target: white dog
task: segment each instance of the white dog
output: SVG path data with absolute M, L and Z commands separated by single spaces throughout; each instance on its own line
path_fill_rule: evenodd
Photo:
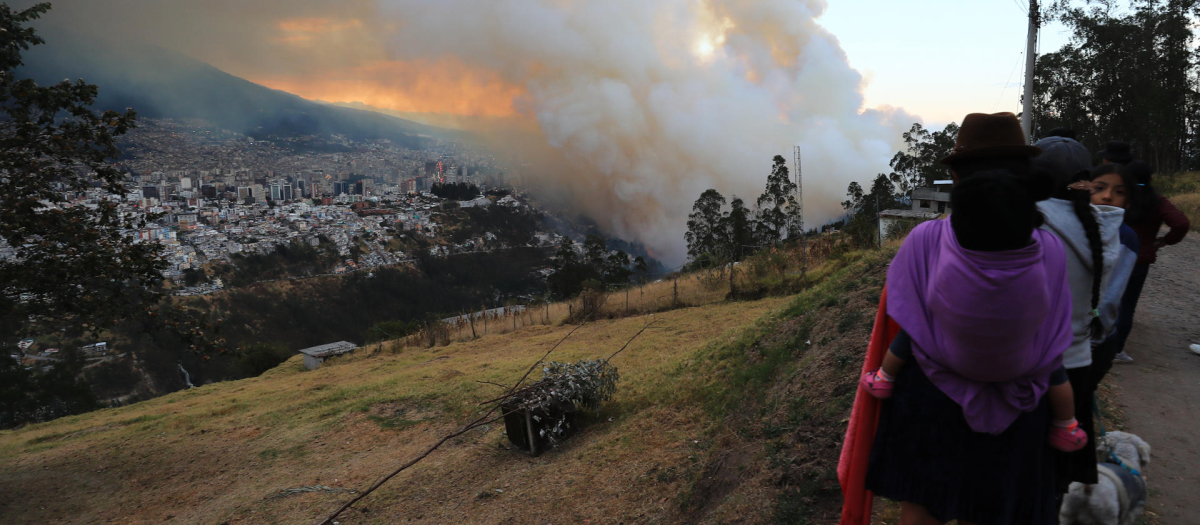
M 1136 435 L 1118 431 L 1113 431 L 1100 438 L 1097 443 L 1097 449 L 1106 459 L 1098 465 L 1099 481 L 1096 485 L 1087 485 L 1077 482 L 1071 483 L 1060 510 L 1059 520 L 1061 525 L 1132 525 L 1144 510 L 1146 495 L 1146 485 L 1140 471 L 1150 462 L 1150 446 Z

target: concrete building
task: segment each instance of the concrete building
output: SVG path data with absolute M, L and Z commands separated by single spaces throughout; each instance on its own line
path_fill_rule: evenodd
M 299 350 L 304 356 L 304 367 L 309 370 L 314 370 L 320 366 L 323 362 L 327 358 L 352 352 L 358 347 L 354 344 L 346 341 L 338 341 L 340 342 L 331 343 Z
M 937 218 L 950 210 L 950 193 L 936 187 L 930 187 L 912 189 L 911 209 L 892 209 L 879 212 L 879 224 L 880 236 L 885 239 L 893 232 L 906 228 L 910 229 L 921 222 Z M 938 184 L 944 182 L 948 183 L 950 181 L 938 181 Z

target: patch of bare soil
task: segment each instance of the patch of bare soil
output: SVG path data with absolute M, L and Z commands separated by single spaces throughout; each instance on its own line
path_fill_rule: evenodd
M 1187 345 L 1200 342 L 1200 270 L 1196 264 L 1200 259 L 1200 236 L 1192 232 L 1181 243 L 1161 249 L 1156 263 L 1152 265 L 1135 316 L 1133 329 L 1125 350 L 1136 361 L 1128 365 L 1116 364 L 1108 377 L 1120 390 L 1118 397 L 1126 428 L 1146 440 L 1152 446 L 1152 462 L 1145 470 L 1149 490 L 1148 514 L 1166 524 L 1200 523 L 1200 500 L 1196 495 L 1200 487 L 1200 403 L 1200 357 L 1190 352 Z

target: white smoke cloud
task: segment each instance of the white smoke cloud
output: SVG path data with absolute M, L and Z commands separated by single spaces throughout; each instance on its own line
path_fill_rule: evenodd
M 691 203 L 708 187 L 752 201 L 761 192 L 773 155 L 782 154 L 791 161 L 793 144 L 802 146 L 806 223 L 812 226 L 837 216 L 847 183 L 867 180 L 883 170 L 899 145 L 901 133 L 917 118 L 890 108 L 862 110 L 862 76 L 850 67 L 835 38 L 815 22 L 825 7 L 824 1 L 678 0 L 604 0 L 568 3 L 555 0 L 442 0 L 435 2 L 400 0 L 389 2 L 387 12 L 401 22 L 390 43 L 397 60 L 413 60 L 448 56 L 494 72 L 527 90 L 518 106 L 534 116 L 546 143 L 560 150 L 565 163 L 539 173 L 542 183 L 552 185 L 616 235 L 641 240 L 667 260 L 679 263 L 684 257 L 683 231 Z
M 817 23 L 827 4 L 822 0 L 290 0 L 163 2 L 156 0 L 59 0 L 45 22 L 80 31 L 104 31 L 182 51 L 242 77 L 302 93 L 304 86 L 368 85 L 375 93 L 390 88 L 410 99 L 445 97 L 518 96 L 513 106 L 523 117 L 477 122 L 497 143 L 524 153 L 523 179 L 593 217 L 613 235 L 642 241 L 659 257 L 675 264 L 683 260 L 685 219 L 695 198 L 708 187 L 752 201 L 760 194 L 774 154 L 792 158 L 792 145 L 802 146 L 806 224 L 816 225 L 838 216 L 847 184 L 888 170 L 887 163 L 900 146 L 900 134 L 919 119 L 894 108 L 863 109 L 862 76 L 851 68 L 835 37 Z M 489 93 L 486 81 L 469 92 L 441 78 L 462 70 L 507 84 Z M 421 78 L 420 71 L 454 65 Z

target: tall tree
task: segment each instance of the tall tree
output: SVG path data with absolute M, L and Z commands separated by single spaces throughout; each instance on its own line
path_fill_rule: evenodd
M 730 202 L 730 211 L 723 217 L 722 231 L 725 237 L 723 241 L 731 258 L 735 260 L 741 260 L 744 256 L 753 252 L 754 236 L 751 212 L 744 204 L 744 202 L 740 197 L 734 196 Z
M 724 218 L 722 211 L 726 201 L 724 197 L 715 189 L 708 189 L 702 193 L 693 206 L 693 212 L 688 216 L 686 237 L 688 257 L 695 261 L 707 255 L 711 257 L 720 255 L 724 248 L 723 244 L 722 223 Z
M 72 348 L 65 348 L 57 365 L 48 371 L 32 376 L 8 354 L 22 334 L 65 330 L 69 333 L 89 332 L 95 336 L 121 322 L 152 310 L 163 296 L 157 290 L 166 264 L 156 243 L 135 241 L 132 232 L 147 225 L 146 216 L 126 213 L 118 207 L 126 193 L 126 176 L 109 163 L 120 155 L 115 141 L 134 126 L 134 111 L 94 113 L 91 108 L 99 89 L 81 80 L 40 87 L 31 79 L 17 79 L 14 72 L 22 63 L 22 52 L 45 41 L 26 25 L 49 10 L 45 3 L 18 11 L 0 3 L 0 362 L 0 374 L 8 378 L 0 387 L 0 424 L 8 426 L 91 409 L 95 402 L 86 383 L 81 378 L 82 360 Z
M 796 199 L 796 184 L 791 180 L 784 156 L 776 155 L 773 159 L 772 169 L 768 177 L 764 193 L 756 200 L 757 208 L 756 236 L 762 244 L 775 244 L 788 235 L 789 225 L 798 219 L 800 206 Z
M 910 130 L 901 134 L 905 144 L 905 149 L 896 153 L 889 163 L 893 171 L 888 177 L 897 187 L 897 192 L 908 197 L 914 188 L 932 185 L 935 180 L 951 178 L 948 168 L 939 161 L 952 153 L 958 131 L 958 125 L 952 122 L 940 131 L 929 131 L 919 123 L 914 123 Z
M 858 182 L 850 182 L 847 191 L 848 200 L 842 202 L 842 206 L 852 218 L 867 218 L 874 219 L 880 211 L 893 208 L 902 204 L 903 195 L 896 192 L 896 188 L 888 176 L 884 174 L 878 174 L 872 183 L 870 191 L 865 191 Z
M 1071 127 L 1085 146 L 1094 151 L 1101 149 L 1106 141 L 1116 139 L 1130 141 L 1135 153 L 1156 166 L 1159 171 L 1173 171 L 1197 166 L 1200 97 L 1197 92 L 1200 51 L 1194 44 L 1194 20 L 1200 16 L 1200 0 L 1137 0 L 1123 4 L 1115 0 L 1058 0 L 1047 14 L 1063 23 L 1071 33 L 1070 41 L 1056 52 L 1044 54 L 1036 62 L 1034 84 L 1034 136 L 1043 136 L 1050 128 Z

